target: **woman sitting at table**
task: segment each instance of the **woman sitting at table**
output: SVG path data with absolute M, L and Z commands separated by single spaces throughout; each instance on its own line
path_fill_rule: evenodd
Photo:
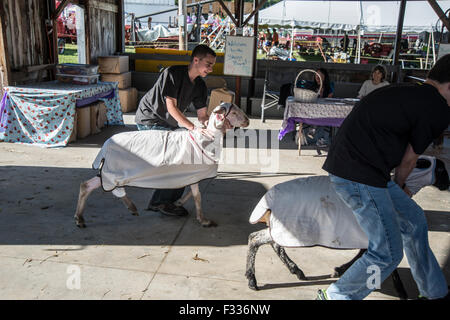
M 333 97 L 334 93 L 334 83 L 330 81 L 330 78 L 328 72 L 325 68 L 320 68 L 315 71 L 319 74 L 315 74 L 315 89 L 313 90 L 318 90 L 320 86 L 320 80 L 321 78 L 322 82 L 322 88 L 319 94 L 320 99 L 321 98 L 329 98 Z
M 358 94 L 358 98 L 360 99 L 367 95 L 371 92 L 379 88 L 389 85 L 389 81 L 385 81 L 386 75 L 386 71 L 385 67 L 381 65 L 376 65 L 372 70 L 371 75 L 371 79 L 365 81 L 362 86 Z
M 304 125 L 303 133 L 306 138 L 307 145 L 315 144 L 320 147 L 326 147 L 330 142 L 331 127 L 327 126 L 312 126 Z M 330 78 L 328 72 L 325 68 L 320 68 L 316 70 L 317 74 L 315 74 L 315 81 L 313 90 L 316 91 L 320 88 L 320 80 L 322 80 L 322 87 L 319 94 L 319 98 L 332 98 L 334 94 L 334 83 L 330 81 Z

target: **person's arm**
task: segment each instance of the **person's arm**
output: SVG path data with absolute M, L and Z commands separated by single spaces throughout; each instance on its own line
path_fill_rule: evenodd
M 407 178 L 416 165 L 417 160 L 419 155 L 415 153 L 411 145 L 409 143 L 404 154 L 401 162 L 399 166 L 395 168 L 394 181 L 410 196 L 412 195 L 410 191 L 405 184 Z
M 362 86 L 359 91 L 358 94 L 357 98 L 361 99 L 361 98 L 365 96 L 366 94 L 367 81 L 365 81 L 362 85 Z
M 204 124 L 206 126 L 209 119 L 207 112 L 207 107 L 202 107 L 204 108 L 197 109 L 197 117 L 200 123 Z
M 170 97 L 166 96 L 166 103 L 167 109 L 170 115 L 177 121 L 179 125 L 184 127 L 188 129 L 189 130 L 194 130 L 195 127 L 193 123 L 187 119 L 184 115 L 177 107 L 177 99 Z

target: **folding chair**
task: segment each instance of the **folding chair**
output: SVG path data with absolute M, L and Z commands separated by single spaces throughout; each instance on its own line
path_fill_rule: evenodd
M 280 92 L 280 87 L 284 84 L 289 83 L 293 83 L 297 74 L 296 71 L 276 70 L 272 66 L 271 68 L 267 67 L 265 73 L 265 77 L 263 93 L 262 101 L 261 106 L 261 121 L 264 122 L 264 111 L 269 108 L 276 106 L 278 110 L 280 106 L 278 104 Z

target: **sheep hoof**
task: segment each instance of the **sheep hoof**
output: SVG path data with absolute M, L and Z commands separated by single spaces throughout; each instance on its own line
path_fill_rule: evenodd
M 308 280 L 308 279 L 303 272 L 299 269 L 298 269 L 294 271 L 296 272 L 295 273 L 298 279 L 301 280 Z
M 201 225 L 204 227 L 217 227 L 217 223 L 213 222 L 215 221 L 207 220 L 203 220 L 202 222 L 201 220 Z
M 76 222 L 77 227 L 82 228 L 80 229 L 86 228 L 86 224 L 83 222 Z
M 86 228 L 86 225 L 84 219 L 81 217 L 75 217 L 76 223 L 76 225 L 80 228 Z
M 137 212 L 132 212 L 130 213 L 134 216 L 139 216 L 138 212 L 136 211 Z
M 254 279 L 249 279 L 248 283 L 248 287 L 252 290 L 258 291 L 259 289 L 256 282 L 256 279 L 252 278 Z
M 333 272 L 332 277 L 338 277 L 342 276 L 342 274 L 346 271 L 342 269 L 344 268 L 336 267 L 334 270 L 334 274 Z

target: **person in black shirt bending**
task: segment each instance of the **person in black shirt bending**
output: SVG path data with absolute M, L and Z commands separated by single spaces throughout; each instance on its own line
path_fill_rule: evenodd
M 191 61 L 188 66 L 184 65 L 172 66 L 164 70 L 160 75 L 153 87 L 140 101 L 135 117 L 136 123 L 139 130 L 173 130 L 181 126 L 191 130 L 199 130 L 203 132 L 204 129 L 198 128 L 183 114 L 192 102 L 197 112 L 198 119 L 203 125 L 208 119 L 206 102 L 207 100 L 207 88 L 203 78 L 213 71 L 213 67 L 216 61 L 216 54 L 212 49 L 205 45 L 199 45 L 193 49 L 191 56 Z M 179 189 L 156 189 L 149 204 L 148 210 L 159 211 L 164 214 L 176 216 L 181 216 L 189 214 L 183 206 L 175 206 L 174 202 L 180 198 L 184 191 L 184 187 Z
M 411 194 L 405 183 L 406 178 L 415 166 L 418 156 L 423 153 L 433 140 L 437 137 L 448 127 L 450 120 L 450 54 L 442 57 L 429 72 L 425 83 L 421 85 L 404 83 L 382 87 L 366 96 L 357 104 L 345 120 L 331 146 L 323 168 L 329 173 L 330 179 L 338 195 L 352 210 L 361 227 L 368 236 L 368 250 L 342 276 L 338 281 L 329 286 L 327 290 L 319 290 L 317 299 L 362 299 L 379 286 L 392 272 L 402 260 L 404 250 L 420 295 L 429 299 L 438 299 L 448 296 L 448 289 L 445 278 L 435 257 L 429 246 L 427 232 L 427 224 L 423 210 L 410 198 Z M 395 172 L 392 181 L 390 173 L 394 168 Z

